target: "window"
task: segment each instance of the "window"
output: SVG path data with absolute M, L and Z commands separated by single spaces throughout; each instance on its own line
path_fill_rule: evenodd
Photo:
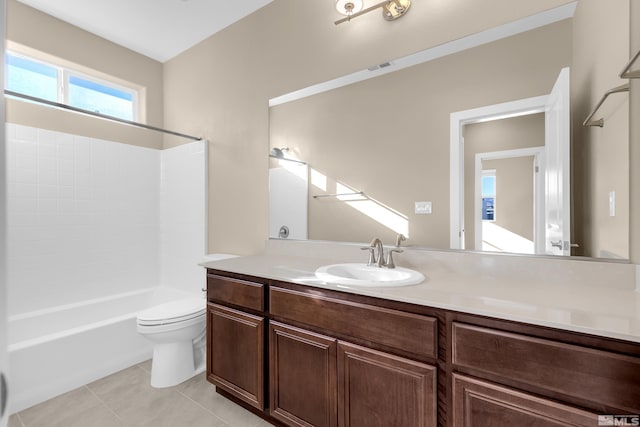
M 130 91 L 118 89 L 112 86 L 76 76 L 70 76 L 67 83 L 68 93 L 68 104 L 80 108 L 128 120 L 134 120 L 134 103 L 134 94 Z
M 39 98 L 130 121 L 138 120 L 138 104 L 139 90 L 127 87 L 95 77 L 90 76 L 65 67 L 50 64 L 12 52 L 6 52 L 6 77 L 5 88 L 11 91 Z
M 58 102 L 58 70 L 54 67 L 39 62 L 9 54 L 6 54 L 6 80 L 5 85 L 8 90 L 29 95 L 51 101 Z
M 481 183 L 482 199 L 482 220 L 489 221 L 495 221 L 495 209 L 496 187 L 496 170 L 483 170 L 482 173 Z

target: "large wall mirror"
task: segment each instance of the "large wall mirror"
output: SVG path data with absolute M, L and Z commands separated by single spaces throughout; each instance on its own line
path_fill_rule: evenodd
M 406 245 L 433 248 L 628 259 L 628 165 L 628 138 L 611 158 L 601 161 L 576 146 L 583 130 L 575 131 L 584 114 L 574 101 L 584 98 L 576 86 L 565 81 L 571 112 L 563 125 L 567 138 L 566 147 L 549 146 L 550 129 L 561 115 L 551 119 L 543 107 L 520 108 L 506 113 L 464 118 L 467 111 L 494 111 L 496 106 L 526 105 L 550 99 L 564 68 L 567 79 L 583 71 L 575 70 L 574 20 L 571 16 L 530 29 L 396 70 L 404 57 L 369 71 L 373 77 L 306 96 L 284 95 L 270 106 L 270 238 L 326 240 L 365 243 L 378 236 L 387 244 L 394 244 L 398 232 L 407 236 Z M 617 196 L 615 216 L 596 215 L 583 208 L 597 186 L 583 178 L 596 170 L 602 176 L 614 176 L 618 186 L 606 184 L 598 191 Z M 452 149 L 453 117 L 464 117 L 457 122 L 460 144 L 456 155 Z M 621 102 L 608 114 L 628 117 L 628 104 Z M 590 235 L 597 226 L 611 231 L 606 237 L 595 239 Z M 565 227 L 566 234 L 544 235 Z M 617 120 L 615 126 L 628 128 L 628 122 Z M 557 215 L 557 221 L 549 221 L 548 215 Z M 550 198 L 566 205 L 560 208 Z

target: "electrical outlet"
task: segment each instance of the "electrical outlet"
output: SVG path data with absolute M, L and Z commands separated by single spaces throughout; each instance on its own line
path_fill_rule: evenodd
M 430 201 L 426 201 L 424 202 L 415 202 L 415 214 L 431 214 L 432 212 L 432 202 Z

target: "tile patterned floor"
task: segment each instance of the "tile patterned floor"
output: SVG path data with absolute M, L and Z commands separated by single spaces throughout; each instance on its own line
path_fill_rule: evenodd
M 120 426 L 143 427 L 147 426 L 162 427 L 266 427 L 271 425 L 216 393 L 214 386 L 206 381 L 204 373 L 176 386 L 162 389 L 155 389 L 150 386 L 150 372 L 151 362 L 147 361 L 124 370 L 12 415 L 9 420 L 9 427 L 105 427 Z

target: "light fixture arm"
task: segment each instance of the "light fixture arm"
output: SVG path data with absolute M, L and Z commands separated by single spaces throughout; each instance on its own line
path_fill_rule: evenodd
M 341 19 L 334 22 L 335 26 L 345 22 L 349 22 L 353 18 L 355 18 L 370 12 L 379 8 L 384 8 L 388 10 L 390 7 L 394 7 L 402 9 L 402 12 L 390 18 L 385 17 L 385 19 L 392 20 L 404 15 L 408 9 L 410 4 L 410 0 L 406 0 L 402 3 L 401 0 L 385 0 L 374 5 L 364 9 L 358 12 L 350 14 L 346 17 Z M 405 5 L 401 4 L 405 2 Z

